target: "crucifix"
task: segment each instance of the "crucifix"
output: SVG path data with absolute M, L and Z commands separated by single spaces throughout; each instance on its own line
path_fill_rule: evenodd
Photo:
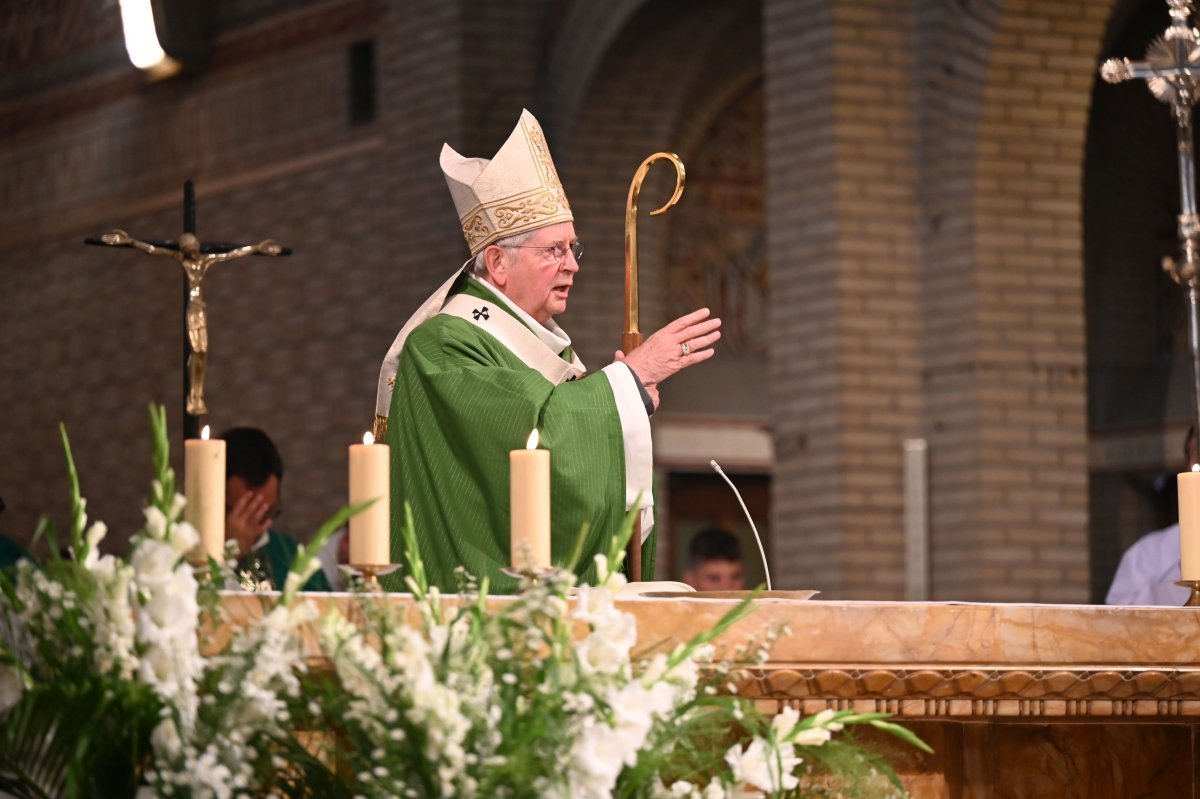
M 239 245 L 219 242 L 201 243 L 196 234 L 194 184 L 189 180 L 184 183 L 184 231 L 177 241 L 145 241 L 134 238 L 121 229 L 113 230 L 97 238 L 84 239 L 87 244 L 137 248 L 145 253 L 175 259 L 184 269 L 185 338 L 184 345 L 185 364 L 184 379 L 185 411 L 184 418 L 184 438 L 197 437 L 200 417 L 209 414 L 203 390 L 208 348 L 207 320 L 203 293 L 203 280 L 210 265 L 251 255 L 291 255 L 291 250 L 270 239 L 251 245 Z
M 1178 218 L 1178 235 L 1181 245 L 1181 258 L 1164 257 L 1163 266 L 1175 282 L 1187 289 L 1189 329 L 1189 346 L 1192 364 L 1192 424 L 1200 431 L 1200 219 L 1197 215 L 1193 120 L 1193 108 L 1200 94 L 1200 33 L 1188 23 L 1194 7 L 1191 0 L 1167 0 L 1171 22 L 1165 32 L 1150 45 L 1143 61 L 1131 61 L 1125 58 L 1107 60 L 1100 69 L 1101 78 L 1114 84 L 1133 79 L 1144 79 L 1154 96 L 1171 107 L 1176 124 L 1181 206 Z

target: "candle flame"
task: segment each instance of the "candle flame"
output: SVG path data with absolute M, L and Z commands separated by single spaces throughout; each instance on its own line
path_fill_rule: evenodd
M 1200 463 L 1196 463 L 1198 464 L 1193 464 L 1191 467 L 1191 471 L 1196 472 L 1200 472 Z
M 364 435 L 362 440 L 364 445 L 372 445 L 375 439 L 372 432 L 368 431 Z
M 531 450 L 537 448 L 539 440 L 538 430 L 535 427 L 531 432 L 526 445 L 526 449 Z
M 206 425 L 202 428 L 201 435 L 201 440 L 209 440 L 210 436 L 210 426 Z

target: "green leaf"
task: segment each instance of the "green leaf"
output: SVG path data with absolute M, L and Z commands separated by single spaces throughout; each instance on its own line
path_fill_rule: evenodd
M 29 690 L 5 717 L 0 729 L 0 789 L 23 799 L 47 799 L 64 796 L 91 797 L 132 796 L 137 788 L 137 765 L 149 749 L 149 734 L 158 721 L 161 702 L 148 686 L 131 682 L 95 677 L 42 686 Z
M 307 570 L 310 562 L 314 559 L 335 531 L 346 524 L 348 520 L 376 502 L 377 497 L 340 508 L 337 512 L 323 523 L 308 544 L 298 546 L 288 574 L 300 574 Z M 303 586 L 298 586 L 290 590 L 286 590 L 279 600 L 280 604 L 287 605 L 294 597 L 294 592 Z
M 868 722 L 871 726 L 886 732 L 919 749 L 928 753 L 934 753 L 933 749 L 921 739 L 909 730 L 903 726 L 893 723 L 876 719 Z
M 672 668 L 691 656 L 696 650 L 718 638 L 731 628 L 735 624 L 750 615 L 755 609 L 754 602 L 758 595 L 757 592 L 751 592 L 723 615 L 712 627 L 699 633 L 674 652 L 668 657 L 669 667 Z
M 562 564 L 562 568 L 573 573 L 578 574 L 588 532 L 590 528 L 590 522 L 585 520 L 582 524 L 579 532 L 576 538 L 571 552 L 566 561 Z
M 82 500 L 78 475 L 65 425 L 60 421 L 59 428 L 67 465 L 68 477 L 71 496 L 71 517 L 70 544 L 75 559 L 82 562 L 86 556 L 86 545 L 83 539 L 83 531 L 85 523 L 84 504 Z
M 406 500 L 405 505 L 405 523 L 401 530 L 402 537 L 405 547 L 405 559 L 407 563 L 413 587 L 414 596 L 418 601 L 424 598 L 428 592 L 428 582 L 419 552 L 411 506 Z
M 51 563 L 57 562 L 62 559 L 60 543 L 54 523 L 49 516 L 43 515 L 38 520 L 31 544 L 36 545 L 39 540 L 45 540 L 49 554 L 46 560 Z
M 169 509 L 175 493 L 174 473 L 170 465 L 170 443 L 166 410 L 164 405 L 150 404 L 149 411 L 151 425 L 153 452 L 153 460 L 155 479 L 158 485 L 159 496 L 153 497 L 150 502 L 166 514 Z

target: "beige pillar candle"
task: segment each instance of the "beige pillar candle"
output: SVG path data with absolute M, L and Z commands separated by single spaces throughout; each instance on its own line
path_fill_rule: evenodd
M 550 513 L 550 451 L 537 448 L 538 434 L 536 428 L 530 435 L 526 448 L 510 451 L 510 548 L 511 564 L 514 569 L 535 568 L 548 568 L 551 564 Z
M 219 439 L 209 440 L 209 425 L 203 428 L 200 439 L 189 439 L 185 441 L 185 493 L 186 501 L 184 518 L 199 531 L 202 552 L 220 561 L 224 559 L 225 528 L 226 442 Z
M 351 566 L 378 566 L 391 564 L 390 531 L 390 448 L 385 444 L 375 443 L 372 433 L 366 433 L 362 443 L 349 446 L 349 502 L 353 504 L 371 499 L 378 500 L 349 520 L 349 557 Z
M 1200 472 L 1190 471 L 1178 474 L 1178 492 L 1180 537 L 1181 577 L 1185 580 L 1200 580 Z

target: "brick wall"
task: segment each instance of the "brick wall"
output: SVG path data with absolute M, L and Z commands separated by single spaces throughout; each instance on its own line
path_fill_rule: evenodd
M 430 156 L 459 123 L 453 101 L 414 113 L 427 90 L 451 98 L 457 90 L 458 72 L 425 66 L 414 43 L 453 25 L 454 10 L 431 2 L 429 14 L 413 15 L 353 3 L 316 10 L 323 20 L 276 19 L 280 37 L 316 25 L 321 36 L 281 41 L 254 28 L 219 32 L 213 69 L 188 82 L 149 86 L 121 81 L 115 101 L 81 108 L 40 129 L 19 131 L 3 145 L 0 294 L 7 309 L 0 330 L 0 372 L 21 377 L 0 381 L 0 404 L 8 410 L 0 437 L 0 482 L 8 505 L 3 527 L 26 539 L 37 512 L 64 509 L 65 485 L 54 425 L 67 422 L 93 515 L 108 520 L 117 546 L 137 527 L 150 473 L 146 402 L 166 402 L 177 448 L 181 421 L 181 277 L 173 262 L 129 251 L 84 247 L 81 239 L 119 225 L 142 238 L 175 238 L 181 230 L 180 185 L 191 176 L 198 185 L 198 229 L 202 239 L 256 241 L 270 235 L 296 251 L 289 259 L 252 258 L 214 266 L 206 281 L 211 343 L 206 391 L 216 429 L 243 424 L 262 426 L 278 441 L 286 464 L 283 527 L 305 537 L 344 500 L 345 447 L 370 427 L 379 362 L 406 311 L 456 259 L 459 238 L 403 211 L 434 199 L 436 214 L 451 204 L 412 178 L 422 169 L 441 180 Z M 379 120 L 352 127 L 346 105 L 349 43 L 373 37 L 379 44 Z M 263 52 L 237 55 L 244 36 L 255 38 Z M 39 102 L 54 103 L 54 91 L 47 90 Z M 452 52 L 438 55 L 438 63 L 452 62 Z
M 975 209 L 976 373 L 979 419 L 979 483 L 984 501 L 972 527 L 987 542 L 961 556 L 965 562 L 981 556 L 995 566 L 993 578 L 979 584 L 973 594 L 982 599 L 1010 597 L 1015 584 L 1031 599 L 1047 601 L 1084 601 L 1088 598 L 1085 363 L 1081 218 L 1082 156 L 1089 100 L 1103 28 L 1110 9 L 1106 2 L 1006 3 L 996 29 L 979 127 Z M 965 575 L 957 587 L 949 583 L 946 588 L 960 595 L 968 591 Z
M 931 441 L 932 594 L 939 598 L 1081 600 L 1087 596 L 1086 436 L 1080 227 L 1082 148 L 1089 92 L 1107 7 L 1081 3 L 967 4 L 958 7 L 767 2 L 766 13 L 768 212 L 772 276 L 789 274 L 796 288 L 774 294 L 773 336 L 788 342 L 772 349 L 777 456 L 773 528 L 795 584 L 818 582 L 836 596 L 899 596 L 902 558 L 900 443 L 917 434 Z
M 775 460 L 772 493 L 772 530 L 778 582 L 783 586 L 818 585 L 835 594 L 847 586 L 840 526 L 844 497 L 839 433 L 841 419 L 837 296 L 839 262 L 835 191 L 837 147 L 833 92 L 835 48 L 831 8 L 823 2 L 764 2 L 765 148 L 769 168 L 765 177 L 768 260 L 771 273 L 770 323 L 774 336 L 769 350 Z

